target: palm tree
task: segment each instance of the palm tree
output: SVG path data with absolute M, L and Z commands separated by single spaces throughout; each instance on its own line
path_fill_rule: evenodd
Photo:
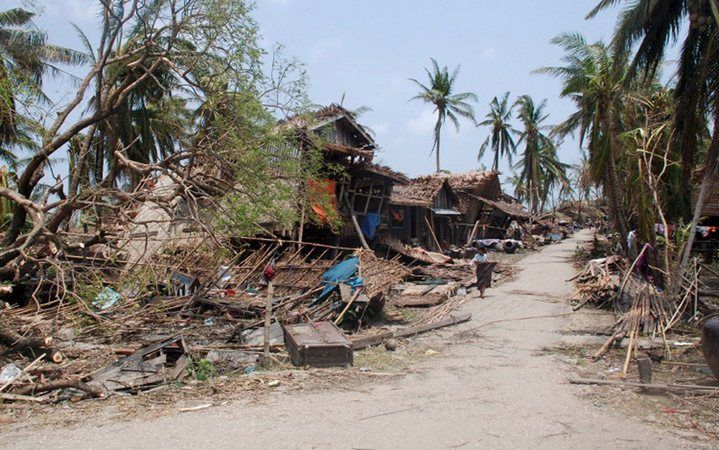
M 566 53 L 563 58 L 564 66 L 540 68 L 537 72 L 549 74 L 562 79 L 563 87 L 560 97 L 572 99 L 578 110 L 556 128 L 556 133 L 561 136 L 578 131 L 581 147 L 586 140 L 594 182 L 603 184 L 615 230 L 621 236 L 627 236 L 626 214 L 624 212 L 624 190 L 620 181 L 618 160 L 620 151 L 619 134 L 623 131 L 622 114 L 624 108 L 626 60 L 620 56 L 613 56 L 608 47 L 600 41 L 589 45 L 581 34 L 562 34 L 553 39 L 553 43 L 562 47 Z
M 698 196 L 690 228 L 690 232 L 679 269 L 681 275 L 688 262 L 696 230 L 709 187 L 716 176 L 719 156 L 719 44 L 719 10 L 717 1 L 677 0 L 668 1 L 632 0 L 620 15 L 613 40 L 615 54 L 626 54 L 637 48 L 630 69 L 630 75 L 641 73 L 653 74 L 663 62 L 667 45 L 683 39 L 678 67 L 676 91 L 677 113 L 675 117 L 684 168 L 684 186 L 690 185 L 690 178 L 698 151 L 698 137 L 705 122 L 704 118 L 708 113 L 713 116 L 714 128 L 710 145 L 704 159 L 704 175 Z M 623 0 L 602 0 L 587 16 L 591 18 L 604 9 L 619 4 Z M 688 28 L 683 26 L 688 18 L 690 24 Z
M 515 102 L 515 106 L 519 107 L 518 117 L 524 128 L 519 132 L 518 145 L 524 143 L 525 147 L 520 161 L 515 165 L 515 169 L 520 170 L 520 179 L 524 186 L 524 193 L 532 212 L 537 213 L 544 204 L 551 189 L 555 184 L 566 181 L 566 164 L 561 163 L 557 158 L 555 142 L 544 132 L 548 127 L 541 124 L 549 117 L 544 111 L 546 107 L 546 98 L 537 106 L 529 95 L 523 95 Z
M 436 169 L 439 174 L 441 170 L 440 163 L 440 143 L 441 129 L 447 117 L 459 131 L 459 116 L 475 122 L 473 106 L 468 101 L 477 101 L 476 95 L 470 92 L 460 93 L 454 93 L 456 81 L 459 70 L 459 65 L 450 75 L 447 66 L 440 68 L 435 59 L 431 58 L 432 70 L 425 68 L 429 83 L 425 85 L 415 79 L 409 79 L 420 88 L 420 93 L 410 100 L 422 100 L 435 106 L 434 110 L 437 114 L 437 119 L 434 130 L 434 143 L 431 151 L 436 151 Z
M 498 170 L 499 162 L 506 154 L 510 166 L 512 163 L 512 156 L 516 151 L 516 145 L 512 136 L 517 132 L 511 125 L 512 114 L 514 105 L 509 106 L 509 92 L 506 92 L 501 101 L 495 96 L 490 105 L 490 112 L 486 115 L 486 119 L 477 125 L 490 127 L 491 132 L 479 149 L 478 158 L 480 160 L 490 146 L 494 154 L 493 170 Z
M 0 145 L 14 144 L 18 138 L 18 129 L 22 126 L 23 118 L 19 117 L 16 107 L 16 102 L 21 85 L 24 92 L 43 100 L 47 99 L 41 91 L 43 77 L 46 73 L 57 74 L 61 71 L 55 64 L 80 64 L 88 60 L 84 54 L 73 50 L 48 44 L 46 33 L 33 29 L 32 20 L 34 13 L 21 8 L 0 11 Z

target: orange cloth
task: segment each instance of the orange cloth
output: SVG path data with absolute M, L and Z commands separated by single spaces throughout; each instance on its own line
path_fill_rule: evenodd
M 325 179 L 323 180 L 309 179 L 307 184 L 308 194 L 308 199 L 312 209 L 316 214 L 321 223 L 329 223 L 330 213 L 325 206 L 330 206 L 335 217 L 338 215 L 337 200 L 335 195 L 336 183 L 334 180 Z

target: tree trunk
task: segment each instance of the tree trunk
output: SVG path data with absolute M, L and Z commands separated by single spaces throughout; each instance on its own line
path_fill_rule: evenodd
M 607 133 L 608 152 L 607 165 L 604 176 L 605 180 L 605 191 L 615 231 L 619 234 L 621 245 L 625 252 L 628 252 L 628 245 L 626 241 L 627 232 L 628 233 L 620 197 L 620 192 L 622 192 L 617 174 L 616 161 L 616 129 L 611 111 L 607 111 L 602 115 Z
M 711 144 L 705 158 L 704 169 L 704 173 L 697 199 L 692 220 L 690 224 L 689 234 L 679 268 L 679 275 L 676 280 L 681 280 L 688 264 L 696 234 L 696 228 L 699 222 L 704 204 L 708 196 L 710 187 L 715 180 L 717 170 L 717 160 L 719 156 L 719 112 L 714 117 L 714 127 Z
M 437 174 L 439 174 L 441 170 L 440 163 L 440 142 L 441 126 L 438 122 L 437 130 L 435 138 L 435 146 L 436 166 L 436 170 Z

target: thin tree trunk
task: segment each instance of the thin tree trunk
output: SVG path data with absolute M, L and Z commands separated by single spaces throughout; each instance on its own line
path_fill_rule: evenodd
M 437 130 L 435 138 L 435 146 L 436 166 L 436 170 L 437 174 L 439 174 L 441 170 L 440 163 L 440 142 L 441 126 L 438 122 Z
M 616 130 L 611 111 L 603 113 L 603 118 L 608 135 L 607 142 L 609 146 L 608 152 L 607 165 L 605 172 L 605 190 L 614 226 L 615 231 L 619 233 L 621 245 L 625 252 L 629 251 L 627 241 L 626 243 L 627 230 L 620 198 L 619 197 L 621 190 L 617 174 L 616 161 Z
M 698 225 L 704 205 L 709 193 L 709 189 L 715 180 L 717 170 L 717 160 L 719 156 L 719 112 L 714 117 L 714 127 L 712 141 L 705 159 L 704 170 L 704 174 L 697 199 L 692 220 L 690 225 L 689 234 L 679 268 L 679 275 L 676 279 L 680 282 L 688 264 L 696 234 L 696 228 Z

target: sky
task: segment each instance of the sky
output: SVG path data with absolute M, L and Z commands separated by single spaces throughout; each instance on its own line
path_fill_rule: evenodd
M 451 68 L 461 65 L 457 83 L 458 92 L 475 92 L 479 99 L 475 107 L 478 120 L 487 113 L 491 99 L 509 91 L 512 99 L 527 93 L 537 100 L 548 99 L 549 124 L 559 123 L 573 111 L 572 102 L 558 98 L 561 86 L 559 80 L 531 72 L 540 67 L 559 65 L 562 51 L 549 43 L 551 38 L 563 32 L 581 32 L 591 41 L 599 39 L 610 40 L 618 9 L 606 11 L 590 22 L 583 18 L 598 0 L 444 0 L 258 0 L 253 13 L 260 27 L 263 47 L 270 49 L 278 42 L 285 46 L 285 56 L 295 57 L 304 63 L 309 77 L 310 99 L 318 105 L 339 102 L 344 94 L 344 106 L 353 109 L 363 106 L 372 109 L 360 117 L 360 122 L 372 128 L 380 148 L 376 161 L 412 176 L 430 173 L 434 170 L 434 156 L 430 155 L 435 119 L 431 106 L 410 100 L 418 91 L 409 78 L 425 79 L 424 67 L 429 67 L 431 57 Z M 92 0 L 37 0 L 44 12 L 35 22 L 39 28 L 46 30 L 52 43 L 82 49 L 71 21 L 92 36 L 97 34 L 97 19 Z M 459 172 L 491 166 L 491 153 L 478 162 L 476 153 L 489 132 L 464 120 L 458 133 L 448 121 L 442 132 L 441 160 L 443 169 Z M 577 142 L 569 138 L 560 149 L 559 156 L 564 162 L 573 163 L 580 157 Z M 46 86 L 52 98 L 67 98 L 71 91 L 67 81 L 54 81 Z M 23 0 L 3 0 L 3 9 L 21 4 Z M 506 161 L 500 168 L 504 178 L 511 173 Z

